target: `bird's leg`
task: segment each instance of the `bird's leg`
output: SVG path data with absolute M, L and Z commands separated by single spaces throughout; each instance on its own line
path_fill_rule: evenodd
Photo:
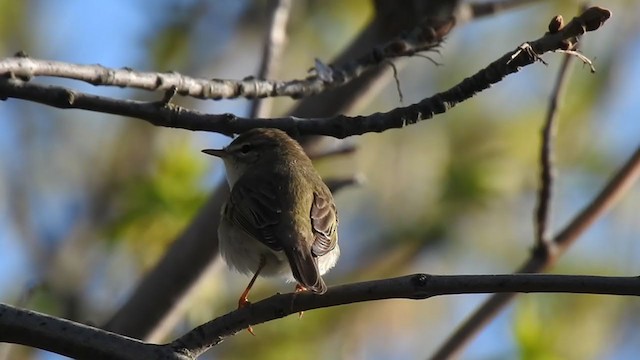
M 259 265 L 256 271 L 250 281 L 248 285 L 241 295 L 238 301 L 238 309 L 246 307 L 251 303 L 248 299 L 248 295 L 259 274 L 265 265 L 265 261 L 264 257 L 261 257 Z M 255 336 L 255 333 L 250 325 L 247 329 L 251 334 Z
M 308 290 L 303 286 L 299 284 L 296 284 L 296 286 L 294 292 L 296 294 L 303 291 L 304 291 Z M 299 319 L 303 317 L 304 311 L 300 311 L 299 314 Z M 295 298 L 295 295 L 294 296 Z
M 264 257 L 261 257 L 259 265 L 256 271 L 250 281 L 248 285 L 241 295 L 239 300 L 238 303 L 238 309 L 248 306 L 251 303 L 248 299 L 248 295 L 258 276 L 261 271 L 265 265 L 265 261 Z

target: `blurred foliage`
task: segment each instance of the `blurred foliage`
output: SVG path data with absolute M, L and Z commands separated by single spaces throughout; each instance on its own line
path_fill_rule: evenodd
M 0 0 L 0 53 L 4 54 L 8 52 L 16 52 L 19 50 L 27 50 L 19 45 L 25 46 L 29 39 L 24 27 L 27 24 L 24 22 L 25 14 L 28 8 L 28 3 L 26 2 L 7 0 Z
M 190 53 L 189 48 L 188 35 L 191 30 L 189 26 L 193 24 L 190 17 L 172 18 L 172 22 L 160 31 L 161 36 L 156 37 L 157 41 L 153 45 L 153 57 L 158 60 L 158 68 L 163 69 L 169 69 L 172 67 L 168 64 L 181 64 L 185 62 Z
M 164 16 L 158 20 L 159 26 L 158 31 L 153 34 L 150 40 L 150 54 L 155 63 L 157 69 L 163 69 L 159 71 L 167 71 L 171 69 L 178 69 L 182 68 L 189 62 L 194 51 L 193 46 L 195 46 L 193 37 L 199 23 L 203 21 L 203 18 L 206 13 L 207 3 L 203 1 L 198 1 L 193 4 L 188 4 L 172 3 L 166 4 L 167 11 L 161 12 Z
M 561 55 L 546 55 L 549 66 L 533 65 L 442 115 L 411 127 L 347 139 L 359 145 L 357 154 L 317 162 L 318 169 L 327 177 L 362 173 L 368 180 L 361 188 L 344 190 L 335 196 L 341 215 L 340 234 L 343 259 L 327 277 L 329 285 L 420 272 L 457 274 L 509 272 L 527 256 L 532 243 L 532 215 L 537 190 L 539 134 Z M 125 292 L 140 278 L 131 268 L 152 266 L 187 224 L 204 201 L 210 178 L 220 179 L 220 167 L 198 151 L 218 139 L 208 135 L 143 125 L 127 126 L 133 120 L 107 121 L 113 116 L 93 117 L 81 111 L 56 110 L 23 103 L 10 109 L 20 114 L 24 151 L 16 152 L 24 171 L 1 171 L 28 194 L 34 234 L 46 233 L 37 219 L 52 219 L 57 211 L 71 207 L 65 229 L 55 241 L 33 236 L 47 250 L 59 243 L 62 252 L 106 259 L 78 276 L 60 276 L 53 288 L 36 292 L 29 305 L 44 312 L 68 314 L 81 309 L 109 314 L 118 304 L 111 291 L 97 291 L 91 286 Z M 255 327 L 257 338 L 243 332 L 212 349 L 204 358 L 263 359 L 315 358 L 412 359 L 431 352 L 478 303 L 478 297 L 445 297 L 418 302 L 399 300 L 359 304 L 307 312 L 302 319 L 292 316 Z M 554 199 L 554 222 L 569 217 L 594 194 L 622 160 L 605 130 L 612 119 L 598 111 L 624 79 L 612 80 L 628 45 L 637 41 L 637 24 L 629 8 L 639 9 L 635 1 L 613 3 L 614 17 L 600 32 L 586 35 L 583 51 L 597 62 L 594 76 L 578 63 L 573 70 L 561 109 L 556 156 L 559 176 Z M 133 41 L 146 55 L 142 66 L 151 71 L 176 70 L 192 76 L 240 78 L 255 72 L 267 17 L 267 1 L 217 1 L 195 0 L 186 2 L 164 1 L 154 4 L 154 12 L 138 9 L 149 26 Z M 593 354 L 613 353 L 614 336 L 637 331 L 637 325 L 620 326 L 631 303 L 618 298 L 575 295 L 531 295 L 518 300 L 506 326 L 496 323 L 484 331 L 495 335 L 490 342 L 474 343 L 465 357 L 472 359 L 516 349 L 506 358 L 540 359 L 595 358 Z M 561 13 L 568 19 L 576 12 L 576 2 L 542 2 L 536 5 L 456 27 L 435 59 L 445 65 L 437 67 L 418 57 L 407 59 L 399 76 L 406 103 L 400 105 L 393 81 L 355 111 L 364 115 L 411 103 L 452 86 L 522 42 L 540 36 L 552 16 Z M 328 64 L 370 20 L 374 10 L 370 1 L 295 1 L 281 74 L 273 78 L 302 78 L 316 57 Z M 629 239 L 637 238 L 638 190 L 564 257 L 557 270 L 569 273 L 638 273 L 638 249 Z M 184 307 L 186 313 L 174 334 L 232 310 L 248 279 L 219 266 L 204 277 Z M 50 27 L 34 28 L 29 10 L 40 3 L 0 0 L 0 49 L 8 55 L 40 36 L 42 46 L 50 45 L 44 30 L 64 25 L 53 15 L 37 19 L 51 22 Z M 245 112 L 242 101 L 209 102 L 177 99 L 203 112 Z M 260 279 L 251 297 L 254 301 L 293 287 L 288 284 Z M 24 237 L 16 240 L 24 250 L 25 263 L 35 262 Z M 284 113 L 293 100 L 277 99 L 278 113 Z M 17 288 L 34 274 L 23 269 L 25 275 L 12 281 Z M 52 267 L 70 259 L 53 251 Z M 515 341 L 509 344 L 499 331 L 512 333 Z M 0 111 L 18 102 L 12 100 L 0 105 Z M 127 54 L 129 44 L 113 50 Z M 31 183 L 50 185 L 33 190 Z M 73 180 L 86 173 L 87 182 Z M 64 246 L 78 247 L 74 253 Z
M 517 304 L 514 320 L 514 328 L 517 341 L 520 347 L 520 354 L 522 360 L 539 359 L 544 360 L 567 359 L 599 359 L 602 348 L 613 343 L 616 337 L 617 325 L 610 320 L 617 318 L 623 298 L 605 299 L 601 296 L 589 295 L 555 295 L 549 296 L 531 295 L 522 298 Z
M 179 139 L 178 142 L 166 147 L 159 156 L 154 159 L 148 172 L 127 179 L 119 191 L 118 202 L 114 210 L 115 216 L 107 228 L 107 238 L 113 241 L 125 240 L 143 263 L 143 267 L 147 267 L 156 262 L 165 250 L 168 243 L 182 230 L 205 200 L 206 193 L 201 186 L 201 180 L 205 172 L 205 156 L 193 156 L 199 153 L 184 139 Z

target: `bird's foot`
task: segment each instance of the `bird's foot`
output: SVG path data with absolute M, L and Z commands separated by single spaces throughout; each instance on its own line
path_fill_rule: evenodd
M 294 294 L 301 292 L 308 290 L 303 286 L 299 284 L 296 284 L 295 291 L 294 289 Z M 301 311 L 297 314 L 299 314 L 299 319 L 301 319 L 303 317 L 304 311 Z M 295 298 L 295 295 L 294 296 Z
M 242 296 L 238 301 L 238 309 L 241 309 L 247 307 L 251 305 L 251 303 L 248 299 L 247 296 Z M 251 335 L 256 336 L 251 326 L 248 326 L 247 330 Z

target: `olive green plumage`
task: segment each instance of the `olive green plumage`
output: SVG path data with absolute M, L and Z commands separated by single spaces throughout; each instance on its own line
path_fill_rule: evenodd
M 336 207 L 331 193 L 318 174 L 301 146 L 284 132 L 276 129 L 255 129 L 239 135 L 229 146 L 221 150 L 204 150 L 209 154 L 220 157 L 224 160 L 231 192 L 228 200 L 222 210 L 222 218 L 218 232 L 221 254 L 229 265 L 244 273 L 254 273 L 260 269 L 260 274 L 265 276 L 284 275 L 295 281 L 304 288 L 317 293 L 325 293 L 326 286 L 321 276 L 334 266 L 339 256 Z

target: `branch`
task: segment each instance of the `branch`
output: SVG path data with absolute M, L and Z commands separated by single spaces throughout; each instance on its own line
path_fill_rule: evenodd
M 161 345 L 147 344 L 137 340 L 105 331 L 86 325 L 32 311 L 17 308 L 0 303 L 0 341 L 20 344 L 54 352 L 66 356 L 83 359 L 110 360 L 166 359 L 185 359 L 185 356 L 161 356 L 170 354 Z
M 77 108 L 104 112 L 138 118 L 159 126 L 218 132 L 224 134 L 241 133 L 256 127 L 270 127 L 282 129 L 294 135 L 326 135 L 340 138 L 372 132 L 380 132 L 393 128 L 400 128 L 431 118 L 435 115 L 442 113 L 479 92 L 502 80 L 505 76 L 519 71 L 521 67 L 529 65 L 539 60 L 542 54 L 554 51 L 565 50 L 575 42 L 577 36 L 598 29 L 611 15 L 610 11 L 599 7 L 593 7 L 576 17 L 557 33 L 547 33 L 537 40 L 525 43 L 502 57 L 474 75 L 465 79 L 459 84 L 448 90 L 409 106 L 395 109 L 386 113 L 376 113 L 369 116 L 359 116 L 351 117 L 342 115 L 326 118 L 312 118 L 306 119 L 291 117 L 264 119 L 256 119 L 244 118 L 231 114 L 209 115 L 170 104 L 125 100 L 118 100 L 72 91 L 63 87 L 35 85 L 13 77 L 0 80 L 0 98 L 20 98 L 34 101 L 61 108 Z
M 33 59 L 21 54 L 0 61 L 0 76 L 19 78 L 26 82 L 37 76 L 51 76 L 82 81 L 95 85 L 125 87 L 154 91 L 167 91 L 175 87 L 178 94 L 203 99 L 232 99 L 240 97 L 253 98 L 287 96 L 296 99 L 313 95 L 344 85 L 367 71 L 395 58 L 412 56 L 418 53 L 435 49 L 439 46 L 448 30 L 426 26 L 419 26 L 412 31 L 371 50 L 367 54 L 340 67 L 326 66 L 325 70 L 320 71 L 318 64 L 313 68 L 316 73 L 301 80 L 281 81 L 260 80 L 250 77 L 243 80 L 217 79 L 197 79 L 174 72 L 159 73 L 155 72 L 139 72 L 129 68 L 114 69 L 98 65 L 84 65 L 53 61 Z M 454 26 L 451 20 L 446 26 Z
M 172 343 L 174 348 L 184 348 L 186 353 L 198 355 L 232 335 L 248 327 L 303 311 L 368 301 L 388 299 L 426 299 L 441 295 L 515 292 L 540 293 L 558 292 L 640 296 L 640 277 L 610 277 L 588 276 L 525 274 L 497 275 L 439 275 L 415 274 L 401 277 L 356 283 L 332 287 L 323 296 L 307 292 L 300 293 L 278 294 L 253 304 L 246 308 L 239 309 L 197 327 Z
M 549 233 L 549 220 L 551 217 L 551 202 L 553 187 L 554 174 L 553 141 L 557 132 L 557 128 L 558 108 L 567 83 L 570 68 L 573 58 L 572 54 L 566 54 L 563 58 L 550 99 L 547 113 L 541 133 L 540 164 L 540 187 L 538 193 L 538 201 L 534 222 L 536 246 L 542 248 L 538 251 L 544 251 L 549 245 L 551 241 Z M 563 26 L 563 20 L 561 16 L 557 16 L 549 25 L 550 32 L 555 32 Z
M 264 43 L 263 53 L 258 74 L 258 79 L 264 79 L 272 77 L 276 74 L 277 70 L 287 37 L 286 30 L 291 10 L 292 0 L 274 0 L 269 2 L 269 6 L 273 7 L 268 31 Z M 251 103 L 250 117 L 267 117 L 271 112 L 271 100 L 256 98 Z
M 244 308 L 236 310 L 195 328 L 183 336 L 168 344 L 161 345 L 151 344 L 74 322 L 31 311 L 0 304 L 0 341 L 22 344 L 77 358 L 125 360 L 136 359 L 194 359 L 226 338 L 248 327 L 303 311 L 368 301 L 388 299 L 426 299 L 441 295 L 514 292 L 537 293 L 577 293 L 640 296 L 640 278 L 566 275 L 533 275 L 529 274 L 507 275 L 439 275 L 415 274 L 401 277 L 356 283 L 332 287 L 323 295 L 306 292 L 278 294 Z

